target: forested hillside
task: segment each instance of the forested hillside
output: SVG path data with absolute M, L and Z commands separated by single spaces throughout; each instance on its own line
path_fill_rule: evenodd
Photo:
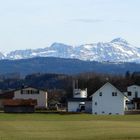
M 128 70 L 132 72 L 140 70 L 140 64 L 132 63 L 118 63 L 102 62 L 88 61 L 84 61 L 76 59 L 72 59 L 54 58 L 53 57 L 47 58 L 43 57 L 39 57 L 37 58 L 26 59 L 16 60 L 1 60 L 0 63 L 0 74 L 11 73 L 20 73 L 22 77 L 23 76 L 34 73 L 50 73 L 67 74 L 69 75 L 82 73 L 89 72 L 107 73 L 110 74 L 126 74 L 124 73 Z

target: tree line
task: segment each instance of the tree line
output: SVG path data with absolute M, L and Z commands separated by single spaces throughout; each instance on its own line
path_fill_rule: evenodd
M 70 75 L 49 73 L 36 73 L 28 75 L 23 78 L 14 78 L 4 79 L 0 79 L 0 88 L 2 91 L 13 90 L 18 89 L 24 86 L 30 86 L 41 89 L 46 89 L 44 90 L 50 91 L 50 94 L 53 95 L 60 100 L 62 99 L 63 101 L 68 98 L 71 98 L 72 96 L 73 86 L 73 82 L 74 80 L 78 80 L 78 87 L 82 89 L 88 88 L 88 96 L 89 96 L 95 92 L 97 90 L 104 84 L 107 82 L 109 82 L 113 84 L 115 86 L 122 91 L 126 91 L 127 86 L 134 84 L 140 85 L 140 72 L 136 72 L 130 73 L 128 70 L 125 75 L 121 75 L 113 74 L 115 75 L 110 74 L 96 73 L 92 72 L 88 73 L 83 73 L 75 75 Z

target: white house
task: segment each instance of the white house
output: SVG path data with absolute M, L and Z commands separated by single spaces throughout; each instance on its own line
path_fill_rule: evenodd
M 136 109 L 134 110 L 140 109 L 140 86 L 136 85 L 132 85 L 128 87 L 127 88 L 127 92 L 125 92 L 125 95 L 128 97 L 129 101 L 130 102 L 127 102 L 128 109 L 131 110 Z
M 132 100 L 134 98 L 140 98 L 140 86 L 136 85 L 132 85 L 128 87 L 127 88 L 127 95 L 130 100 Z
M 47 92 L 43 90 L 40 90 L 35 88 L 29 87 L 25 87 L 27 88 L 23 88 L 19 90 L 14 91 L 14 99 L 36 99 L 37 101 L 36 109 L 37 108 L 47 108 Z
M 92 98 L 92 114 L 119 114 L 123 115 L 125 110 L 127 97 L 115 87 L 111 84 L 108 82 L 104 85 L 91 96 Z

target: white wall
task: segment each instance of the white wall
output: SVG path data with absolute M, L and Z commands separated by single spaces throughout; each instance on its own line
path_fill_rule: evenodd
M 17 90 L 19 91 L 15 91 L 14 95 L 14 99 L 36 99 L 37 100 L 37 104 L 36 108 L 47 108 L 47 92 L 43 91 L 41 91 L 40 89 L 39 94 L 21 94 L 21 90 Z M 23 89 L 26 90 L 37 90 L 33 88 L 25 88 L 27 89 Z
M 86 101 L 85 104 L 85 112 L 90 113 L 92 113 L 92 101 Z
M 77 112 L 77 109 L 79 109 L 79 106 L 80 102 L 78 102 L 68 101 L 68 112 Z
M 124 114 L 125 106 L 125 97 L 121 94 L 119 90 L 118 90 L 113 86 L 108 83 L 106 84 L 99 90 L 94 94 L 92 96 L 92 114 L 96 114 L 94 113 L 101 114 Z M 117 92 L 117 96 L 112 96 L 112 92 Z M 102 92 L 102 96 L 99 96 L 99 93 Z M 97 105 L 95 105 L 95 102 L 97 102 Z

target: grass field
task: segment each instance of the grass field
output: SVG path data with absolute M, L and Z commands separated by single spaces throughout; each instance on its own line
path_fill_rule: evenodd
M 48 114 L 8 114 L 0 113 L 0 140 L 140 140 L 140 115 L 115 116 L 95 116 L 86 114 L 74 115 L 70 115 Z

